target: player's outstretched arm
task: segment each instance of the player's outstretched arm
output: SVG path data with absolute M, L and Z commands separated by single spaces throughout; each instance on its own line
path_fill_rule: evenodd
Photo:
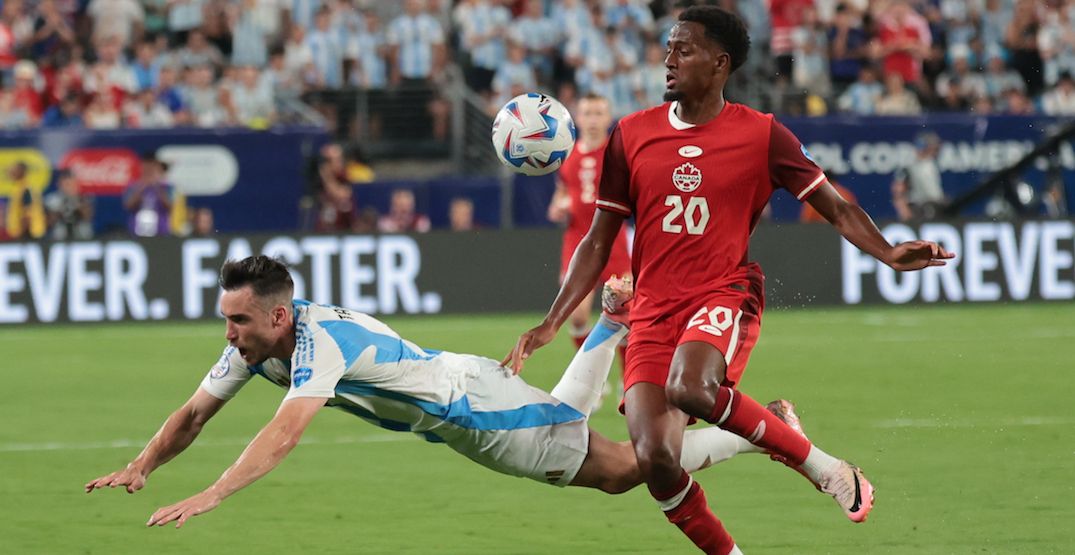
M 147 526 L 160 526 L 176 520 L 176 528 L 181 527 L 190 517 L 210 511 L 220 504 L 223 499 L 252 483 L 275 468 L 296 445 L 315 414 L 326 402 L 327 398 L 301 397 L 284 401 L 274 417 L 256 436 L 233 465 L 229 467 L 215 483 L 201 493 L 180 502 L 157 510 L 147 522 Z
M 524 362 L 534 350 L 550 342 L 574 309 L 594 288 L 602 270 L 607 262 L 613 245 L 626 216 L 601 209 L 597 209 L 590 230 L 580 243 L 572 258 L 560 290 L 552 306 L 542 323 L 523 334 L 507 357 L 501 361 L 501 365 L 509 367 L 516 373 L 522 370 Z
M 143 488 L 148 475 L 186 449 L 199 434 L 206 422 L 222 408 L 226 401 L 217 398 L 199 388 L 186 403 L 171 415 L 139 455 L 123 469 L 88 482 L 84 487 L 87 493 L 99 488 L 125 486 L 128 493 L 133 493 Z
M 806 200 L 840 232 L 842 236 L 861 250 L 871 255 L 896 270 L 904 271 L 917 270 L 932 266 L 942 266 L 946 264 L 945 260 L 956 257 L 954 253 L 949 253 L 937 243 L 928 241 L 911 241 L 892 246 L 884 237 L 870 218 L 860 207 L 843 199 L 831 184 L 825 182 Z

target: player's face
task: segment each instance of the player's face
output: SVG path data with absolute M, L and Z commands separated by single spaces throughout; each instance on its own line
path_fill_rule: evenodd
M 601 99 L 584 99 L 579 101 L 577 116 L 578 127 L 582 135 L 588 139 L 605 139 L 611 124 L 612 118 L 608 101 Z
M 696 22 L 679 22 L 670 31 L 665 60 L 666 70 L 666 90 L 664 96 L 664 101 L 674 101 L 702 98 L 714 84 L 714 79 L 730 68 L 730 56 L 718 45 L 704 35 L 704 26 Z
M 264 362 L 277 342 L 280 329 L 275 325 L 273 311 L 263 306 L 264 301 L 259 301 L 249 286 L 226 292 L 221 296 L 220 309 L 226 320 L 226 338 L 231 345 L 237 348 L 244 361 L 251 365 Z

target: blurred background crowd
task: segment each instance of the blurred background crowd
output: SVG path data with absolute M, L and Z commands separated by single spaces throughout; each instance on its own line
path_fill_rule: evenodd
M 460 133 L 459 100 L 445 93 L 450 83 L 463 89 L 482 117 L 489 118 L 510 96 L 536 90 L 552 93 L 570 107 L 582 94 L 597 93 L 609 99 L 614 118 L 660 103 L 664 88 L 663 44 L 680 11 L 693 2 L 678 0 L 410 0 L 395 2 L 357 0 L 3 0 L 0 15 L 0 129 L 73 128 L 100 130 L 186 127 L 266 129 L 285 124 L 322 124 L 336 140 L 312 154 L 304 227 L 321 231 L 359 230 L 422 231 L 430 227 L 428 219 L 415 212 L 414 192 L 393 195 L 387 209 L 374 210 L 355 202 L 353 185 L 375 179 L 369 158 L 436 150 L 463 141 L 469 149 L 488 149 L 486 130 L 472 137 Z M 1075 0 L 713 0 L 744 17 L 753 40 L 752 55 L 728 88 L 733 99 L 782 115 L 819 116 L 840 113 L 907 116 L 928 112 L 1075 116 Z M 10 187 L 1 237 L 84 237 L 94 208 L 60 172 L 47 193 L 19 193 L 19 167 L 3 170 Z M 211 231 L 213 215 L 193 208 L 176 215 L 176 192 L 149 166 L 161 162 L 149 154 L 143 162 L 143 175 L 124 197 L 131 233 Z M 451 202 L 452 228 L 473 228 L 474 204 L 461 197 Z M 895 175 L 894 203 L 901 218 L 915 211 L 895 198 L 911 177 Z M 145 186 L 159 177 L 159 187 Z

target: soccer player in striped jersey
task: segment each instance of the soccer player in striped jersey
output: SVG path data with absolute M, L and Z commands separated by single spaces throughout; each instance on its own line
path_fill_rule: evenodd
M 576 485 L 618 494 L 643 482 L 629 442 L 613 442 L 588 429 L 587 419 L 598 398 L 619 341 L 626 335 L 624 303 L 630 298 L 630 286 L 613 279 L 607 291 L 608 304 L 618 315 L 604 316 L 551 393 L 534 388 L 495 361 L 482 357 L 424 349 L 400 337 L 386 325 L 363 313 L 292 299 L 293 283 L 285 265 L 263 255 L 225 263 L 222 269 L 220 310 L 226 319 L 227 348 L 191 398 L 169 418 L 143 451 L 125 468 L 87 483 L 85 490 L 121 486 L 132 493 L 142 488 L 149 474 L 190 446 L 205 424 L 256 374 L 288 390 L 274 417 L 215 483 L 199 494 L 155 512 L 146 525 L 182 524 L 192 516 L 212 510 L 225 498 L 271 471 L 295 447 L 313 416 L 323 406 L 334 407 L 391 430 L 412 432 L 431 442 L 445 444 L 489 469 L 559 486 Z M 742 452 L 762 452 L 741 438 L 715 427 L 686 432 L 683 465 L 690 470 L 698 470 Z

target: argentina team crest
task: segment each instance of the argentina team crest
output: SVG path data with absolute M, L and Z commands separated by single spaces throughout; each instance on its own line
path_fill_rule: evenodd
M 217 364 L 212 369 L 210 373 L 210 379 L 220 379 L 226 376 L 230 370 L 230 357 L 236 348 L 228 346 L 225 350 Z
M 672 179 L 673 185 L 679 190 L 685 193 L 690 193 L 696 190 L 700 187 L 702 180 L 701 171 L 690 162 L 686 162 L 673 170 Z

